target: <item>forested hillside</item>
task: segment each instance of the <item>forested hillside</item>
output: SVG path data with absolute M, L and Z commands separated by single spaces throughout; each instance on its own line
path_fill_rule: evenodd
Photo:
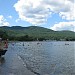
M 45 28 L 36 26 L 24 27 L 17 26 L 9 27 L 3 26 L 5 27 L 0 27 L 0 37 L 2 37 L 4 39 L 9 38 L 7 39 L 12 40 L 25 41 L 30 41 L 41 40 L 39 41 L 46 40 L 61 40 L 64 41 L 62 40 L 70 41 L 74 41 L 75 39 L 75 32 L 69 31 L 54 31 L 50 29 Z

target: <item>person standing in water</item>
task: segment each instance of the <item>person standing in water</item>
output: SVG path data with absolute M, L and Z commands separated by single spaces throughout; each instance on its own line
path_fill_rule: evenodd
M 2 43 L 1 45 L 2 42 L 2 38 L 0 38 L 0 49 L 2 49 Z
M 5 47 L 3 48 L 8 48 L 8 39 L 4 41 L 4 43 Z

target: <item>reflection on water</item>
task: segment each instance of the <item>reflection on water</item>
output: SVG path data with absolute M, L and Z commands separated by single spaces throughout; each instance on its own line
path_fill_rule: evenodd
M 12 72 L 13 75 L 34 75 L 32 74 L 27 74 L 23 71 L 25 71 L 25 68 L 22 67 L 25 66 L 23 67 L 25 67 L 29 70 L 26 72 L 30 71 L 34 73 L 36 75 L 75 75 L 75 47 L 74 49 L 75 45 L 75 42 L 64 42 L 66 41 L 60 42 L 61 41 L 57 42 L 24 42 L 10 43 L 9 46 L 8 50 L 5 56 L 5 58 L 2 57 L 0 60 L 1 66 L 2 64 L 1 68 L 3 68 L 0 74 L 9 75 L 8 72 Z M 3 70 L 5 70 L 5 74 L 4 72 Z M 24 65 L 22 66 L 22 65 L 23 62 L 23 64 Z
M 21 52 L 20 50 L 19 56 L 21 57 L 25 64 L 27 68 L 33 72 L 38 75 L 75 75 L 75 71 L 74 56 L 74 43 L 72 42 L 66 42 L 68 43 L 62 42 L 39 42 L 39 45 L 38 42 L 29 42 L 31 43 L 27 42 L 29 43 L 25 43 L 24 48 L 22 46 L 22 50 L 20 46 Z

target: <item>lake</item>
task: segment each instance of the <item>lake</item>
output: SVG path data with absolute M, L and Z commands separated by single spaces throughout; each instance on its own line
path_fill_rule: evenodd
M 75 75 L 75 42 L 67 41 L 69 42 L 65 41 L 48 41 L 50 42 L 46 41 L 48 42 L 44 41 L 42 42 L 36 41 L 32 42 L 15 42 L 9 43 L 8 51 L 7 52 L 4 57 L 2 57 L 0 64 L 0 75 Z

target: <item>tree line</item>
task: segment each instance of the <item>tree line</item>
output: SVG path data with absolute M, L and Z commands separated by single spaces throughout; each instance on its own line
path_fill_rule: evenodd
M 75 41 L 75 37 L 72 36 L 68 37 L 63 37 L 59 36 L 61 37 L 57 36 L 55 36 L 51 37 L 53 36 L 47 37 L 48 36 L 44 37 L 43 36 L 37 37 L 32 36 L 25 34 L 27 35 L 21 36 L 14 36 L 8 35 L 8 33 L 2 30 L 0 30 L 0 38 L 4 39 L 2 40 L 9 39 L 11 41 L 43 41 L 50 40 L 63 41 Z

